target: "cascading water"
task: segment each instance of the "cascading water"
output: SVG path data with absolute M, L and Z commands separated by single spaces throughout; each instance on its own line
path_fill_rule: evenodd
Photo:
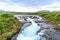
M 34 19 L 29 18 L 26 20 L 30 20 L 32 23 L 33 24 L 27 27 L 23 30 L 22 30 L 21 34 L 20 32 L 18 36 L 17 35 L 17 40 L 47 40 L 45 38 L 38 35 L 37 32 L 38 30 L 39 32 L 40 28 L 33 20 Z

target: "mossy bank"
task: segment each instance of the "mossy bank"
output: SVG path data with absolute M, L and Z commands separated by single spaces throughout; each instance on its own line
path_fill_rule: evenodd
M 55 25 L 56 25 L 56 28 L 60 30 L 60 11 L 55 11 L 53 12 L 39 12 L 37 13 L 38 15 L 43 17 L 47 19 L 47 20 L 51 22 Z
M 7 13 L 3 13 L 1 14 L 0 15 L 0 40 L 11 40 L 9 39 L 13 37 L 11 36 L 13 36 L 20 31 L 21 27 L 22 27 L 22 23 L 18 21 L 18 19 L 13 16 L 15 15 Z

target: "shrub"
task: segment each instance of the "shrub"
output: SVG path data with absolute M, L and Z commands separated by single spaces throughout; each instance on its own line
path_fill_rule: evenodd
M 13 25 L 13 24 L 16 20 L 14 16 L 11 14 L 5 13 L 7 14 L 0 14 L 0 31 L 2 35 L 3 32 L 7 32 L 6 31 L 9 27 Z

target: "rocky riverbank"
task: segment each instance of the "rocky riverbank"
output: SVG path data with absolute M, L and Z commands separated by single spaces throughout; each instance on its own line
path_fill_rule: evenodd
M 33 18 L 31 19 L 35 19 L 34 20 L 39 27 L 42 28 L 36 33 L 39 34 L 41 36 L 46 38 L 46 40 L 60 40 L 59 36 L 60 38 L 60 31 L 55 29 L 55 26 L 51 23 L 49 22 L 44 18 L 37 16 L 17 16 L 18 17 L 16 18 L 21 20 L 18 20 L 24 24 L 20 32 L 25 28 L 31 25 L 31 22 L 27 20 L 28 17 Z M 11 40 L 16 40 L 16 39 L 18 35 L 17 33 L 15 36 L 13 36 Z

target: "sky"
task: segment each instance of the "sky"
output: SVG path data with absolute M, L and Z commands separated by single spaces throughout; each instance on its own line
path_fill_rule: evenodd
M 10 11 L 19 12 L 34 12 L 44 10 L 55 11 L 60 10 L 60 0 L 0 0 L 0 10 Z

